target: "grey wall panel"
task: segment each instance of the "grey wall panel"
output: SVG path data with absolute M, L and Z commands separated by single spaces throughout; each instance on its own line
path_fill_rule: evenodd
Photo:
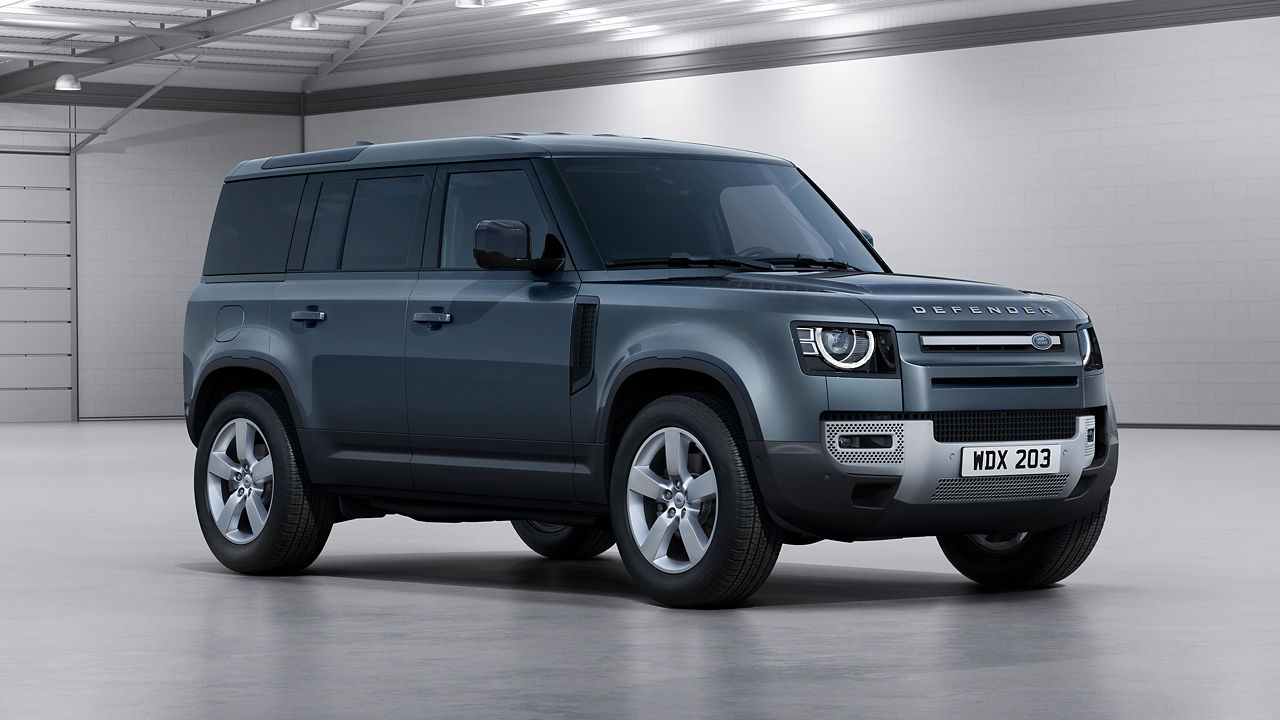
M 20 187 L 65 188 L 69 187 L 69 164 L 67 158 L 59 155 L 7 154 L 0 158 L 0 187 Z
M 0 219 L 12 220 L 59 221 L 70 221 L 70 192 L 66 189 L 30 189 L 6 187 L 0 187 Z M 0 167 L 5 163 L 0 158 Z M 61 158 L 64 163 L 67 158 Z
M 72 350 L 72 339 L 71 324 L 67 322 L 11 322 L 0 322 L 0 355 L 49 354 L 70 354 Z
M 0 152 L 0 421 L 74 420 L 75 410 L 74 247 L 71 221 L 71 161 L 66 154 Z M 16 120 L 18 125 L 46 126 L 52 118 L 32 118 L 30 110 L 0 107 L 0 120 Z
M 79 411 L 81 418 L 182 416 L 182 341 L 186 301 L 199 281 L 211 222 L 225 176 L 242 159 L 299 151 L 299 122 L 298 118 L 137 110 L 77 155 L 77 260 Z M 116 114 L 109 109 L 79 108 L 77 124 L 100 125 Z
M 69 256 L 10 255 L 0 254 L 0 287 L 19 288 L 71 288 L 71 260 Z
M 67 389 L 71 388 L 72 370 L 71 356 L 67 355 L 43 356 L 12 356 L 0 355 L 0 389 L 60 388 Z
M 71 321 L 71 292 L 65 289 L 30 289 L 0 288 L 0 321 Z
M 72 419 L 72 391 L 68 389 L 44 389 L 40 390 L 0 390 L 0 422 L 31 422 L 64 421 Z
M 0 221 L 0 253 L 71 254 L 71 233 L 70 224 L 65 222 L 38 222 Z M 61 158 L 62 162 L 66 163 L 66 158 Z

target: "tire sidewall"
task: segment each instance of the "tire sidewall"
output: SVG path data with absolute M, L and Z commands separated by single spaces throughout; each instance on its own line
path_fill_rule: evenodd
M 661 601 L 678 602 L 716 583 L 729 564 L 733 537 L 742 532 L 742 522 L 733 510 L 740 507 L 740 482 L 746 480 L 735 476 L 742 468 L 743 459 L 719 419 L 711 409 L 691 399 L 683 397 L 666 397 L 653 402 L 638 413 L 622 436 L 614 461 L 611 476 L 610 510 L 618 551 L 629 573 L 642 584 L 649 593 Z M 701 443 L 716 474 L 717 494 L 715 527 L 710 546 L 704 556 L 696 565 L 681 573 L 667 573 L 653 566 L 642 555 L 633 536 L 627 505 L 627 486 L 630 468 L 640 445 L 653 433 L 665 427 L 676 427 L 687 431 Z
M 197 447 L 194 475 L 195 504 L 201 530 L 210 549 L 218 560 L 230 569 L 246 572 L 269 563 L 272 555 L 281 544 L 286 524 L 286 517 L 297 510 L 292 506 L 297 497 L 294 486 L 299 482 L 293 444 L 276 412 L 262 396 L 250 391 L 241 391 L 229 395 L 217 405 L 206 424 Z M 274 470 L 271 506 L 265 525 L 257 537 L 245 544 L 234 543 L 227 539 L 217 527 L 210 508 L 207 489 L 207 467 L 212 445 L 218 434 L 227 423 L 236 418 L 247 418 L 257 425 L 269 446 Z

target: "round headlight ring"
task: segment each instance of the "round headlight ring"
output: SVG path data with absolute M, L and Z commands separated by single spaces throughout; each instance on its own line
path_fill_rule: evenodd
M 854 370 L 862 367 L 868 363 L 874 355 L 876 344 L 872 331 L 846 328 L 826 328 L 818 327 L 814 329 L 816 344 L 820 356 L 827 364 L 835 368 L 843 370 Z M 847 356 L 840 358 L 835 357 L 828 349 L 823 338 L 825 332 L 834 332 L 847 333 L 853 336 L 854 346 L 856 349 L 858 337 L 864 335 L 867 342 L 867 351 L 861 356 L 856 358 Z

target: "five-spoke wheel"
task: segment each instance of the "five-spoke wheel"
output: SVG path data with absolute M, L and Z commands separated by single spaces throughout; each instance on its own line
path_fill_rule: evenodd
M 678 427 L 665 427 L 651 434 L 640 447 L 631 464 L 627 488 L 627 509 L 632 535 L 644 558 L 655 567 L 669 573 L 683 572 L 699 562 L 707 552 L 715 532 L 717 487 L 715 472 L 705 449 L 691 433 Z
M 258 537 L 266 523 L 271 507 L 274 471 L 270 448 L 260 428 L 248 418 L 235 418 L 224 425 L 215 438 L 207 463 L 208 508 L 214 517 L 217 528 L 230 542 L 244 545 Z
M 284 574 L 302 571 L 316 558 L 326 542 L 337 511 L 333 497 L 311 486 L 299 457 L 297 439 L 287 405 L 279 394 L 266 388 L 235 392 L 222 399 L 210 414 L 198 443 L 195 467 L 195 499 L 201 529 L 210 550 L 226 567 L 240 572 L 258 574 Z
M 631 419 L 617 446 L 611 485 L 611 513 L 618 549 L 630 576 L 643 590 L 662 603 L 684 607 L 707 607 L 738 603 L 753 593 L 770 574 L 781 544 L 781 535 L 756 499 L 740 423 L 731 406 L 720 397 L 702 392 L 661 397 L 643 408 Z

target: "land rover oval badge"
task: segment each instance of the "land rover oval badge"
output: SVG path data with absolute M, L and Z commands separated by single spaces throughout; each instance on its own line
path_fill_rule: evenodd
M 1053 344 L 1053 338 L 1049 335 L 1043 332 L 1037 332 L 1031 336 L 1031 343 L 1034 348 L 1038 350 L 1047 350 L 1051 348 Z

